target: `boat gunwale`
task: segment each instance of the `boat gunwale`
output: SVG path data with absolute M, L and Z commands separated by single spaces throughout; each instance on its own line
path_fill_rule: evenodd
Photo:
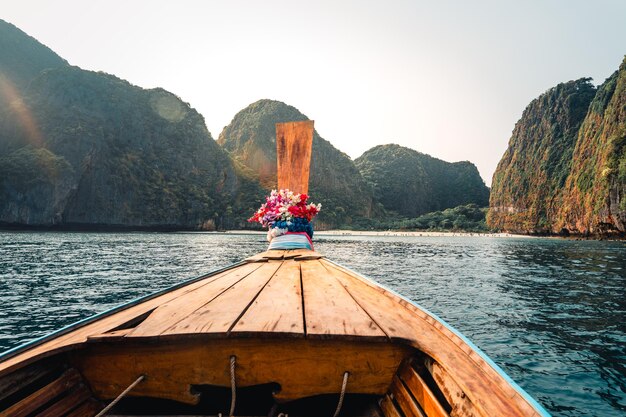
M 10 359 L 44 343 L 47 342 L 102 319 L 130 308 L 160 296 L 215 275 L 248 263 L 246 260 L 240 261 L 212 271 L 197 277 L 186 280 L 152 293 L 147 294 L 131 300 L 125 303 L 96 314 L 87 317 L 78 321 L 65 326 L 57 330 L 22 344 L 0 353 L 0 362 Z
M 422 311 L 429 316 L 443 325 L 447 329 L 459 338 L 469 347 L 475 352 L 524 399 L 533 407 L 535 411 L 543 417 L 551 417 L 551 414 L 534 398 L 520 386 L 498 365 L 483 351 L 458 330 L 434 313 L 388 287 L 369 278 L 350 268 L 344 266 L 325 257 L 326 261 L 340 268 L 344 269 L 375 286 L 377 286 L 401 299 Z

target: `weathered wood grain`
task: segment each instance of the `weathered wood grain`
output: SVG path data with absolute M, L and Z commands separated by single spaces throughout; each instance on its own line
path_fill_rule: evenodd
M 262 264 L 243 279 L 238 281 L 192 312 L 172 326 L 168 327 L 159 334 L 164 335 L 170 335 L 192 333 L 210 333 L 214 335 L 226 335 L 255 299 L 274 274 L 283 264 L 282 262 L 270 262 Z
M 424 413 L 420 407 L 413 399 L 409 393 L 406 388 L 396 375 L 394 377 L 391 386 L 391 392 L 403 413 L 407 417 L 428 417 Z
M 400 378 L 410 390 L 411 394 L 417 401 L 428 417 L 448 417 L 448 414 L 425 382 L 412 366 L 407 365 L 402 367 L 399 373 Z
M 278 260 L 289 259 L 293 258 L 297 260 L 308 260 L 319 259 L 324 257 L 323 255 L 317 252 L 311 250 L 305 249 L 294 249 L 290 250 L 269 250 L 247 258 L 245 260 L 248 262 L 266 262 L 270 260 Z
M 395 405 L 393 403 L 392 399 L 387 395 L 386 395 L 381 399 L 380 406 L 385 416 L 386 417 L 401 417 L 401 416 Z
M 387 336 L 355 301 L 350 295 L 318 260 L 311 261 L 301 262 L 301 268 L 306 328 L 307 337 L 313 338 L 356 337 L 366 339 L 384 341 Z
M 48 403 L 61 394 L 80 382 L 81 378 L 78 372 L 74 369 L 70 369 L 54 381 L 19 401 L 0 413 L 0 417 L 24 417 L 29 415 Z
M 164 344 L 153 344 L 139 340 L 131 344 L 128 340 L 125 346 L 89 344 L 86 349 L 72 352 L 70 360 L 85 376 L 97 398 L 107 400 L 114 398 L 140 375 L 146 375 L 146 379 L 130 392 L 128 396 L 146 396 L 170 399 L 192 404 L 199 399 L 190 392 L 191 384 L 206 384 L 230 387 L 229 359 L 232 354 L 236 356 L 236 378 L 238 387 L 242 387 L 273 382 L 279 383 L 282 389 L 275 397 L 281 402 L 321 394 L 338 393 L 345 370 L 350 372 L 350 378 L 347 388 L 348 393 L 384 394 L 400 362 L 412 354 L 411 348 L 385 343 L 355 342 L 327 340 L 287 339 L 206 339 L 191 338 L 184 342 L 180 340 Z
M 303 252 L 295 257 L 295 260 L 300 261 L 308 260 L 312 260 L 324 258 L 325 257 L 321 254 L 315 251 L 299 249 Z
M 277 169 L 278 189 L 288 189 L 296 193 L 308 193 L 309 174 L 312 148 L 314 121 L 308 121 L 304 121 L 281 123 L 276 123 Z
M 57 401 L 53 404 L 37 414 L 37 417 L 55 417 L 64 416 L 69 412 L 78 407 L 83 403 L 88 400 L 91 396 L 90 390 L 83 385 L 75 389 L 66 396 Z
M 87 340 L 91 342 L 96 341 L 100 341 L 105 340 L 109 341 L 121 340 L 134 329 L 132 327 L 127 329 L 115 330 L 100 334 L 96 334 L 87 336 Z
M 238 268 L 232 270 L 185 294 L 185 297 L 179 297 L 172 299 L 158 307 L 151 315 L 128 334 L 125 338 L 140 337 L 152 337 L 167 333 L 169 329 L 175 326 L 180 322 L 187 319 L 193 313 L 230 288 L 238 282 L 244 279 L 258 269 L 264 265 L 261 264 L 245 264 Z
M 12 374 L 0 379 L 0 401 L 1 401 L 38 380 L 55 371 L 60 371 L 60 367 L 48 360 L 24 368 L 17 371 Z
M 287 335 L 304 337 L 304 327 L 300 272 L 300 262 L 286 259 L 260 294 L 233 328 L 230 334 L 235 335 L 244 333 L 250 335 L 261 336 L 270 334 L 277 335 Z
M 92 417 L 96 415 L 103 407 L 99 402 L 93 399 L 90 399 L 80 405 L 65 416 L 66 417 Z
M 457 383 L 452 378 L 445 369 L 428 357 L 425 361 L 426 370 L 428 370 L 441 391 L 448 402 L 452 407 L 450 414 L 453 417 L 477 417 L 480 415 L 465 393 L 461 389 Z
M 282 260 L 286 250 L 268 250 L 247 258 L 245 260 L 249 262 L 258 262 L 260 261 L 265 262 L 269 260 Z

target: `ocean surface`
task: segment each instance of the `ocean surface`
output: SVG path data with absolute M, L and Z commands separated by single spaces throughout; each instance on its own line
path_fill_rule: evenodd
M 555 416 L 625 416 L 626 410 L 626 242 L 480 237 L 389 237 L 319 236 L 315 248 L 330 258 L 391 288 L 439 316 L 466 335 Z M 98 233 L 0 232 L 0 352 L 21 344 L 78 320 L 130 300 L 230 264 L 267 248 L 263 236 L 208 233 Z

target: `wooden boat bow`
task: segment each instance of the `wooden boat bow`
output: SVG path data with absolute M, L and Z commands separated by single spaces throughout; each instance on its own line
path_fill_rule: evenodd
M 383 407 L 435 407 L 451 415 L 476 415 L 527 416 L 542 415 L 472 347 L 439 320 L 389 291 L 330 261 L 312 250 L 266 251 L 250 258 L 244 263 L 116 313 L 35 347 L 0 363 L 0 377 L 48 357 L 62 357 L 88 381 L 94 395 L 99 399 L 112 399 L 139 375 L 146 374 L 148 378 L 132 392 L 132 396 L 162 398 L 193 404 L 199 401 L 198 395 L 192 393 L 192 386 L 210 385 L 229 386 L 228 358 L 234 354 L 238 359 L 240 387 L 272 382 L 282 387 L 274 398 L 282 402 L 336 391 L 344 371 L 351 374 L 347 392 L 381 395 Z M 470 414 L 452 413 L 452 404 L 456 404 Z M 446 399 L 445 407 L 435 394 L 436 390 Z M 431 389 L 425 381 L 433 379 L 437 384 Z M 415 388 L 422 394 L 406 394 Z

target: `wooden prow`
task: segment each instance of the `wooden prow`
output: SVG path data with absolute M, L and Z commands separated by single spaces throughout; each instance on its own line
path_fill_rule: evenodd
M 309 177 L 314 125 L 314 120 L 296 122 L 278 123 L 276 125 L 277 165 L 277 175 L 278 189 L 288 189 L 296 193 L 308 193 Z

